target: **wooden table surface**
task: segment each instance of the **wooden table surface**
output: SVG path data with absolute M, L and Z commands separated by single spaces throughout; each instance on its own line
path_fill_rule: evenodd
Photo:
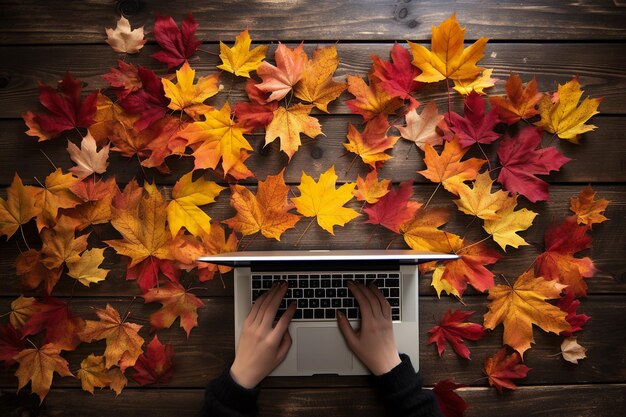
M 550 223 L 559 222 L 568 214 L 569 198 L 588 184 L 611 203 L 607 212 L 610 221 L 593 227 L 593 248 L 584 253 L 595 261 L 600 271 L 589 282 L 589 294 L 578 310 L 593 317 L 577 340 L 588 349 L 588 357 L 575 366 L 559 357 L 560 338 L 535 329 L 536 344 L 526 355 L 526 364 L 533 369 L 515 392 L 497 393 L 483 378 L 482 363 L 502 345 L 502 326 L 471 347 L 471 363 L 448 352 L 439 360 L 434 347 L 426 344 L 428 330 L 447 309 L 461 306 L 451 298 L 438 299 L 427 278 L 420 282 L 421 368 L 427 386 L 447 377 L 470 386 L 458 391 L 470 405 L 466 416 L 623 416 L 626 411 L 626 352 L 624 316 L 626 309 L 625 213 L 626 209 L 626 2 L 622 0 L 544 1 L 443 1 L 379 0 L 255 1 L 167 0 L 0 1 L 0 185 L 3 197 L 16 169 L 28 184 L 52 172 L 40 149 L 62 167 L 71 166 L 61 139 L 40 144 L 26 135 L 21 113 L 38 109 L 37 81 L 55 84 L 68 69 L 94 91 L 105 86 L 100 76 L 116 63 L 118 56 L 104 41 L 104 28 L 113 26 L 121 9 L 135 27 L 143 23 L 150 32 L 155 10 L 179 21 L 191 10 L 199 23 L 198 35 L 205 43 L 203 49 L 216 51 L 219 39 L 231 43 L 237 33 L 247 26 L 256 42 L 304 42 L 309 52 L 316 46 L 338 42 L 340 64 L 337 75 L 365 75 L 371 66 L 370 53 L 386 58 L 394 41 L 411 40 L 429 44 L 431 29 L 455 11 L 469 41 L 482 36 L 490 37 L 481 66 L 495 69 L 493 75 L 502 80 L 515 71 L 525 80 L 535 75 L 541 91 L 552 90 L 576 74 L 589 97 L 605 97 L 593 122 L 599 129 L 584 136 L 579 146 L 561 140 L 556 146 L 574 160 L 548 179 L 551 184 L 550 201 L 531 205 L 540 215 L 525 236 L 532 245 L 519 250 L 494 266 L 494 272 L 517 277 L 542 250 L 543 232 Z M 0 415 L 86 416 L 195 416 L 202 405 L 205 382 L 218 375 L 234 356 L 232 276 L 227 275 L 224 288 L 219 279 L 209 282 L 201 295 L 206 307 L 199 310 L 199 325 L 187 340 L 177 325 L 158 333 L 161 340 L 174 345 L 176 370 L 171 383 L 141 388 L 132 382 L 117 399 L 110 390 L 96 391 L 95 397 L 81 390 L 79 380 L 55 376 L 52 388 L 37 415 L 38 398 L 25 390 L 16 397 L 15 368 L 0 371 Z M 383 416 L 381 404 L 364 377 L 328 377 L 272 378 L 265 380 L 259 402 L 262 416 Z M 362 164 L 346 173 L 351 158 L 341 158 L 348 122 L 361 122 L 345 105 L 348 93 L 330 107 L 331 115 L 318 115 L 326 136 L 307 141 L 292 160 L 285 174 L 287 183 L 298 184 L 302 169 L 315 178 L 334 163 L 341 181 L 352 181 L 367 171 Z M 81 316 L 96 319 L 90 306 L 110 304 L 122 310 L 139 291 L 136 285 L 124 281 L 125 264 L 110 261 L 107 265 L 112 271 L 105 282 L 89 289 L 77 285 L 71 303 Z M 435 187 L 414 172 L 423 168 L 421 152 L 408 151 L 412 144 L 399 141 L 380 175 L 398 182 L 411 178 L 415 179 L 415 198 L 424 201 Z M 355 220 L 331 238 L 323 231 L 308 231 L 299 247 L 367 247 L 370 229 Z M 13 263 L 19 251 L 15 242 L 0 242 L 0 313 L 8 311 L 10 302 L 21 294 Z M 287 159 L 274 147 L 261 153 L 262 139 L 252 139 L 255 152 L 248 164 L 259 179 L 277 172 Z M 136 165 L 112 154 L 112 167 L 120 184 L 142 174 Z M 153 42 L 128 60 L 163 72 L 164 67 L 149 57 L 158 48 Z M 174 161 L 172 175 L 147 174 L 167 189 L 190 164 Z M 467 291 L 464 308 L 478 311 L 476 321 L 486 310 L 486 295 Z M 290 248 L 300 232 L 291 231 L 281 243 L 258 239 L 249 248 Z M 217 56 L 200 53 L 192 65 L 202 74 L 216 71 Z M 65 354 L 73 370 L 88 353 L 105 345 L 91 344 Z M 226 196 L 208 209 L 212 216 L 222 220 L 233 215 Z M 52 294 L 67 299 L 72 294 L 72 284 L 63 278 Z M 446 97 L 444 89 L 427 87 L 424 93 L 443 107 Z M 136 301 L 132 307 L 133 314 L 148 316 L 156 307 Z M 232 97 L 236 100 L 243 98 L 243 78 L 238 78 Z M 431 204 L 450 204 L 449 197 L 440 192 Z M 452 106 L 459 110 L 460 102 L 455 94 Z M 393 236 L 382 233 L 384 246 Z M 501 82 L 493 91 L 502 93 Z

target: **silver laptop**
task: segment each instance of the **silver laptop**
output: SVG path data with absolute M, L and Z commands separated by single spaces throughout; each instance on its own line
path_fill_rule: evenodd
M 349 279 L 368 284 L 373 281 L 387 298 L 392 307 L 392 319 L 398 351 L 409 355 L 415 368 L 419 370 L 418 275 L 417 264 L 434 260 L 457 259 L 457 255 L 402 250 L 311 250 L 307 251 L 256 251 L 225 253 L 203 257 L 199 261 L 234 266 L 235 343 L 237 347 L 241 329 L 255 299 L 270 288 L 274 281 L 286 280 L 290 286 L 278 312 L 278 317 L 292 301 L 296 301 L 298 307 L 289 328 L 293 344 L 284 362 L 272 372 L 271 376 L 305 376 L 319 374 L 360 375 L 369 374 L 368 370 L 349 350 L 336 324 L 336 310 L 342 310 L 356 330 L 360 321 L 358 305 L 345 285 Z

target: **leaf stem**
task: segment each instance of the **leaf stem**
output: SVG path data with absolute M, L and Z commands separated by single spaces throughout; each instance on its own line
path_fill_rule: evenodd
M 466 246 L 462 247 L 459 251 L 460 252 L 473 246 L 483 242 L 489 239 L 492 235 L 491 234 L 486 237 L 478 241 Z
M 428 205 L 434 196 L 437 191 L 440 187 L 442 183 L 440 181 L 437 185 L 437 186 L 425 204 L 422 209 L 425 209 Z
M 315 217 L 312 217 L 311 221 L 308 224 L 305 229 L 300 236 L 294 245 L 294 247 L 298 245 L 304 236 L 311 226 L 315 220 Z
M 26 240 L 26 239 L 22 225 L 21 223 L 19 226 L 22 237 L 25 244 L 28 250 L 30 250 L 30 248 Z
M 491 171 L 491 166 L 490 161 L 480 143 L 478 142 L 476 142 L 478 146 L 479 149 L 483 155 L 488 164 L 488 169 L 490 173 Z
M 57 167 L 48 156 L 43 150 L 43 149 L 39 148 L 40 151 L 53 167 L 56 171 Z

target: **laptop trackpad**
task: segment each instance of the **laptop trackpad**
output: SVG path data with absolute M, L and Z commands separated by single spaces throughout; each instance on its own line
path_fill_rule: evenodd
M 344 339 L 337 327 L 299 327 L 297 330 L 297 367 L 299 371 L 311 371 L 314 373 L 335 373 L 339 371 L 351 370 L 353 367 L 353 355 L 346 346 Z

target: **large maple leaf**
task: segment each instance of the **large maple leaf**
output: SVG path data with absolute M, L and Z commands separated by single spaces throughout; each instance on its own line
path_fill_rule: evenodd
M 507 244 L 517 249 L 521 245 L 529 245 L 521 236 L 517 235 L 517 232 L 527 230 L 532 224 L 534 219 L 538 214 L 525 208 L 516 211 L 517 201 L 517 195 L 513 197 L 508 197 L 500 208 L 495 213 L 499 218 L 485 220 L 483 229 L 492 236 L 495 242 L 499 244 L 502 249 L 506 251 Z
M 401 183 L 397 189 L 392 189 L 374 204 L 366 206 L 363 211 L 368 215 L 368 220 L 363 223 L 372 224 L 379 224 L 396 233 L 400 233 L 400 226 L 415 216 L 416 211 L 420 208 L 422 204 L 415 201 L 409 200 L 413 194 L 413 181 L 409 180 Z
M 463 339 L 475 341 L 480 340 L 485 334 L 481 324 L 465 322 L 469 317 L 474 314 L 474 311 L 466 311 L 456 310 L 453 312 L 449 309 L 440 321 L 438 325 L 429 330 L 429 335 L 428 344 L 436 343 L 439 357 L 441 357 L 446 347 L 446 343 L 449 342 L 456 353 L 461 357 L 470 360 L 470 352 Z
M 488 161 L 476 158 L 471 158 L 464 161 L 460 161 L 468 150 L 462 148 L 459 142 L 455 137 L 450 140 L 445 142 L 442 154 L 438 154 L 431 144 L 425 144 L 425 154 L 424 159 L 427 169 L 417 172 L 433 182 L 442 184 L 444 188 L 454 194 L 457 194 L 456 188 L 466 180 L 474 180 L 477 176 L 479 169 Z
M 605 199 L 594 200 L 596 193 L 589 184 L 576 196 L 570 198 L 570 210 L 574 212 L 576 216 L 578 224 L 584 224 L 591 228 L 593 224 L 601 223 L 609 219 L 602 214 L 608 205 L 609 201 Z
M 334 81 L 332 77 L 337 68 L 339 61 L 337 54 L 336 46 L 332 45 L 324 48 L 316 48 L 313 54 L 313 58 L 307 64 L 301 80 L 295 86 L 294 93 L 296 97 L 312 104 L 320 110 L 328 113 L 327 107 L 330 102 L 338 98 L 346 88 L 347 84 Z
M 559 169 L 571 159 L 565 157 L 554 147 L 548 147 L 537 149 L 541 142 L 541 130 L 533 127 L 526 127 L 512 137 L 506 137 L 500 144 L 497 152 L 502 167 L 498 176 L 498 181 L 510 192 L 522 194 L 532 202 L 547 200 L 549 184 L 534 175 L 547 175 L 551 171 Z
M 434 101 L 429 101 L 418 116 L 416 108 L 411 110 L 405 115 L 406 126 L 397 126 L 402 138 L 414 142 L 420 149 L 425 150 L 425 145 L 429 144 L 433 146 L 440 145 L 444 141 L 436 130 L 439 123 L 443 120 L 443 115 L 438 114 L 437 106 Z
M 517 123 L 521 119 L 529 119 L 538 114 L 537 105 L 543 94 L 539 92 L 535 77 L 524 86 L 518 74 L 512 74 L 507 80 L 505 87 L 506 92 L 506 96 L 490 96 L 489 99 L 492 106 L 499 109 L 498 114 L 501 120 L 510 125 Z
M 42 210 L 41 204 L 36 204 L 42 191 L 40 188 L 29 186 L 24 186 L 22 180 L 16 173 L 11 184 L 7 190 L 7 199 L 0 198 L 0 236 L 6 235 L 8 240 L 23 224 L 28 223 L 33 217 L 38 216 Z
M 545 233 L 545 251 L 537 257 L 537 273 L 548 280 L 555 280 L 568 286 L 569 290 L 573 291 L 576 296 L 586 296 L 587 290 L 587 285 L 583 279 L 592 277 L 596 271 L 593 261 L 589 257 L 579 258 L 573 256 L 578 252 L 591 247 L 591 237 L 587 235 L 587 227 L 577 225 L 575 216 L 569 216 L 559 225 L 550 227 Z
M 150 315 L 150 322 L 153 328 L 158 329 L 169 328 L 178 317 L 180 317 L 180 327 L 184 329 L 188 338 L 192 328 L 197 326 L 197 308 L 204 306 L 203 302 L 176 282 L 170 282 L 165 285 L 148 290 L 143 296 L 146 302 L 158 302 L 163 305 L 161 309 L 155 312 Z
M 484 372 L 488 377 L 490 386 L 496 387 L 500 392 L 504 388 L 515 390 L 516 386 L 511 379 L 520 379 L 525 378 L 531 369 L 521 363 L 522 359 L 518 352 L 514 352 L 507 356 L 507 347 L 502 347 L 497 353 L 490 357 L 486 358 L 484 366 Z
M 502 217 L 496 212 L 503 208 L 508 198 L 508 193 L 499 189 L 491 193 L 493 182 L 488 172 L 484 172 L 477 175 L 476 179 L 473 183 L 473 187 L 471 188 L 463 183 L 459 184 L 456 189 L 459 199 L 454 201 L 459 210 L 469 215 L 472 215 L 482 219 L 496 220 Z
M 81 362 L 81 367 L 76 373 L 77 378 L 81 380 L 82 389 L 89 392 L 93 395 L 95 387 L 103 388 L 107 386 L 116 393 L 116 396 L 120 394 L 122 390 L 127 384 L 127 379 L 118 367 L 106 368 L 105 357 L 97 355 L 91 354 Z
M 114 51 L 122 53 L 133 54 L 138 53 L 143 47 L 146 42 L 144 38 L 144 26 L 131 30 L 130 23 L 126 17 L 121 16 L 117 23 L 116 28 L 106 28 L 107 39 L 107 43 L 111 46 Z
M 553 281 L 547 281 L 541 276 L 535 277 L 533 271 L 529 270 L 520 276 L 512 286 L 506 285 L 496 285 L 489 290 L 488 298 L 492 302 L 488 305 L 489 311 L 484 316 L 484 325 L 486 329 L 494 329 L 500 323 L 504 325 L 503 343 L 509 345 L 523 356 L 524 352 L 534 343 L 533 332 L 533 324 L 548 332 L 553 332 L 558 334 L 571 328 L 570 324 L 565 320 L 566 314 L 557 307 L 547 302 L 547 300 L 559 298 L 562 291 L 566 286 Z
M 169 109 L 183 111 L 194 118 L 211 110 L 213 108 L 204 104 L 205 100 L 217 94 L 220 90 L 220 86 L 218 86 L 219 74 L 212 74 L 198 78 L 197 83 L 194 84 L 195 74 L 195 70 L 192 69 L 186 60 L 181 68 L 176 71 L 176 84 L 166 78 L 161 79 L 163 85 L 165 96 L 170 99 Z
M 230 203 L 237 211 L 237 215 L 223 222 L 245 236 L 260 232 L 265 237 L 280 240 L 281 235 L 287 230 L 294 227 L 301 217 L 288 211 L 295 206 L 288 201 L 289 186 L 284 183 L 284 169 L 278 175 L 268 177 L 263 181 L 259 181 L 256 196 L 246 187 L 239 185 L 231 185 L 231 198 Z
M 378 180 L 378 170 L 373 170 L 368 173 L 364 180 L 361 176 L 357 176 L 356 187 L 353 191 L 353 194 L 358 201 L 363 201 L 370 204 L 374 204 L 387 194 L 389 191 L 389 185 L 391 184 L 391 180 L 385 179 Z
M 387 133 L 390 127 L 385 114 L 380 114 L 374 118 L 369 120 L 366 124 L 363 132 L 359 132 L 350 122 L 347 137 L 349 142 L 343 144 L 348 151 L 356 154 L 361 158 L 363 162 L 369 165 L 372 169 L 376 169 L 392 156 L 386 153 L 385 151 L 392 148 L 399 139 L 399 136 L 388 136 Z
M 266 55 L 268 47 L 267 45 L 260 45 L 250 50 L 251 40 L 247 28 L 236 36 L 234 45 L 231 49 L 227 45 L 220 41 L 220 57 L 223 63 L 216 67 L 232 73 L 237 76 L 250 77 L 250 72 L 257 70 Z
M 85 322 L 81 317 L 73 313 L 69 308 L 68 304 L 62 300 L 52 297 L 47 297 L 37 303 L 37 310 L 25 323 L 21 330 L 23 337 L 38 333 L 45 329 L 45 334 L 44 343 L 52 343 L 61 350 L 74 350 L 80 343 L 79 333 L 84 329 Z
M 172 17 L 162 16 L 156 13 L 153 31 L 155 39 L 162 49 L 150 56 L 168 65 L 168 70 L 180 65 L 195 52 L 202 42 L 196 39 L 195 34 L 198 25 L 191 12 L 187 16 L 179 29 Z
M 347 89 L 356 98 L 346 101 L 346 104 L 354 114 L 360 114 L 365 122 L 375 117 L 380 114 L 391 115 L 403 105 L 403 100 L 397 97 L 394 97 L 385 91 L 381 85 L 373 80 L 371 76 L 369 85 L 359 76 L 347 75 L 348 86 Z
M 80 334 L 80 339 L 88 343 L 97 340 L 106 339 L 106 348 L 104 354 L 107 369 L 117 365 L 123 370 L 130 366 L 134 365 L 137 359 L 142 353 L 142 347 L 144 340 L 138 333 L 142 326 L 137 324 L 128 322 L 120 317 L 119 312 L 108 303 L 104 309 L 95 309 L 100 321 L 86 320 L 84 329 Z
M 411 101 L 411 107 L 417 107 L 418 103 L 411 94 L 421 87 L 422 83 L 415 81 L 415 78 L 422 72 L 411 64 L 411 56 L 408 50 L 396 43 L 395 43 L 391 50 L 391 61 L 386 61 L 375 55 L 369 55 L 373 62 L 371 78 L 377 81 L 384 90 L 393 97 L 398 97 L 402 99 L 407 99 Z
M 60 348 L 51 343 L 47 343 L 39 348 L 24 349 L 13 358 L 19 363 L 19 367 L 14 375 L 18 377 L 18 391 L 26 385 L 30 381 L 32 382 L 31 386 L 32 392 L 36 393 L 39 397 L 42 403 L 50 389 L 54 371 L 63 376 L 74 376 L 68 368 L 68 362 L 60 356 Z
M 60 168 L 58 168 L 47 176 L 44 183 L 44 187 L 37 201 L 37 205 L 41 208 L 41 212 L 37 217 L 37 224 L 39 232 L 45 227 L 53 227 L 56 223 L 59 209 L 68 209 L 77 206 L 80 202 L 79 198 L 71 191 L 71 187 L 80 181 L 71 174 L 64 174 Z
M 300 103 L 288 108 L 280 107 L 274 111 L 272 120 L 266 128 L 265 143 L 266 145 L 272 142 L 277 138 L 280 138 L 280 150 L 286 153 L 290 159 L 301 145 L 300 134 L 302 133 L 311 138 L 323 134 L 318 119 L 310 116 L 313 105 L 305 105 Z
M 308 57 L 304 51 L 302 44 L 292 50 L 280 42 L 274 54 L 276 66 L 271 64 L 266 61 L 262 62 L 257 69 L 257 74 L 261 77 L 262 82 L 257 84 L 257 88 L 262 91 L 271 93 L 267 101 L 278 101 L 285 97 L 302 78 L 308 61 Z
M 437 82 L 445 79 L 460 80 L 473 79 L 485 69 L 475 65 L 484 55 L 483 49 L 489 38 L 480 38 L 468 48 L 464 48 L 464 39 L 465 29 L 460 26 L 454 13 L 450 18 L 446 19 L 440 26 L 432 28 L 432 52 L 423 46 L 412 42 L 408 42 L 413 54 L 413 64 L 423 72 L 414 80 L 428 83 Z
M 583 93 L 577 78 L 575 78 L 563 85 L 559 85 L 557 92 L 552 98 L 548 94 L 542 98 L 539 104 L 539 113 L 542 119 L 534 124 L 544 128 L 547 132 L 556 134 L 559 138 L 568 140 L 574 143 L 579 143 L 580 134 L 594 130 L 597 126 L 585 124 L 592 116 L 599 113 L 597 109 L 603 98 L 590 99 L 592 98 L 586 97 L 578 107 L 578 103 Z
M 139 383 L 140 386 L 156 383 L 166 383 L 170 381 L 172 377 L 174 369 L 174 365 L 172 359 L 174 352 L 171 344 L 162 344 L 159 340 L 156 334 L 151 342 L 146 345 L 146 353 L 140 356 L 132 369 L 136 372 L 131 375 L 132 379 Z
M 500 121 L 498 117 L 498 113 L 497 108 L 492 109 L 488 114 L 485 114 L 485 100 L 478 94 L 473 92 L 466 97 L 464 101 L 464 117 L 452 111 L 445 114 L 444 119 L 440 126 L 444 132 L 444 139 L 449 140 L 456 135 L 460 144 L 464 148 L 470 146 L 476 143 L 481 144 L 490 144 L 499 138 L 501 135 L 493 130 Z

